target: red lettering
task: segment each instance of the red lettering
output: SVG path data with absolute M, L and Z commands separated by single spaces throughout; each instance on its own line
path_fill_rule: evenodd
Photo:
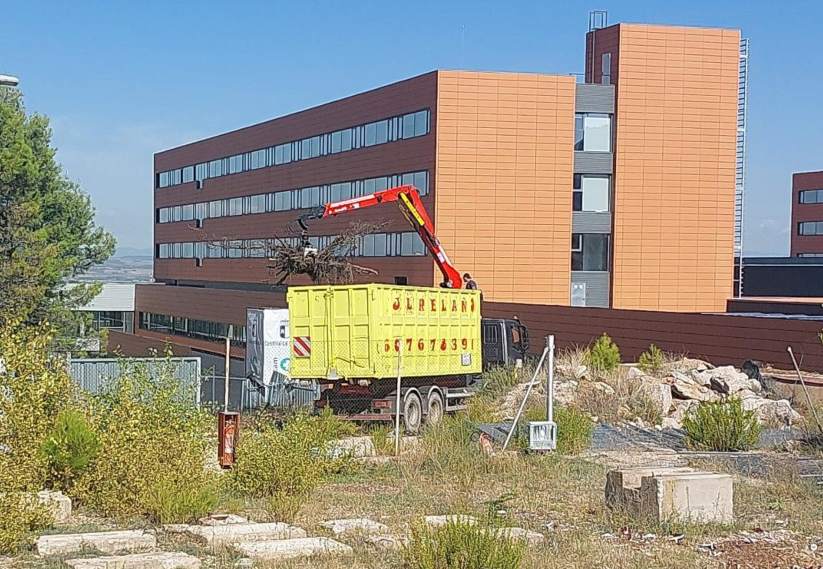
M 441 342 L 440 347 L 441 351 L 445 351 L 447 348 L 447 344 L 446 339 L 443 339 Z
M 411 351 L 412 349 L 413 343 L 413 339 L 409 337 L 409 338 L 406 339 L 406 347 L 407 351 Z
M 468 342 L 466 338 L 463 338 L 461 342 L 462 348 L 465 349 L 467 348 L 468 344 Z
M 436 299 L 432 298 L 434 299 L 431 299 L 431 311 L 436 313 L 437 309 Z
M 467 309 L 467 305 L 466 300 L 461 300 L 461 311 L 465 313 Z
M 454 351 L 456 351 L 458 346 L 457 339 L 455 338 L 453 338 L 451 342 L 453 352 Z
M 406 307 L 407 311 L 411 311 L 413 310 L 413 306 L 412 299 L 409 297 L 407 297 L 406 300 Z
M 431 342 L 431 351 L 433 351 L 435 350 L 436 340 L 437 339 L 432 339 Z
M 425 300 L 424 298 L 420 298 L 419 303 L 419 311 L 421 311 L 421 312 L 425 310 Z
M 385 348 L 385 352 L 389 352 L 391 348 L 390 349 L 390 344 L 388 340 L 386 340 L 384 348 Z
M 399 352 L 400 350 L 400 339 L 396 339 L 394 344 L 394 348 L 396 352 Z
M 442 312 L 446 312 L 447 311 L 447 307 L 445 298 L 441 299 L 441 310 Z
M 419 351 L 424 351 L 425 347 L 425 343 L 423 339 L 419 339 L 418 343 L 418 347 L 417 345 Z
M 392 306 L 393 310 L 397 311 L 400 307 L 400 299 L 401 298 L 397 297 L 394 302 Z
M 454 298 L 452 301 L 452 306 L 451 311 L 453 312 L 457 312 L 457 302 Z
M 475 301 L 473 297 L 470 302 L 470 312 L 472 312 L 472 314 L 475 310 Z

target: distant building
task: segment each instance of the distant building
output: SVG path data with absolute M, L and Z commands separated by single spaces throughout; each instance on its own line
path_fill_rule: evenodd
M 105 283 L 99 295 L 94 298 L 90 303 L 78 309 L 79 312 L 92 313 L 92 329 L 97 330 L 114 330 L 131 333 L 134 329 L 135 284 L 127 283 Z
M 791 257 L 816 257 L 823 258 L 823 171 L 794 173 L 792 180 Z
M 823 297 L 823 255 L 819 256 L 781 257 L 747 257 L 743 259 L 742 287 L 743 297 Z

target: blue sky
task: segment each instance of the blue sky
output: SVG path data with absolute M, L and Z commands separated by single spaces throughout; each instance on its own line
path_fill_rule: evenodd
M 29 109 L 51 116 L 58 156 L 68 175 L 92 195 L 99 222 L 116 235 L 121 246 L 150 248 L 152 216 L 151 155 L 159 150 L 285 114 L 437 68 L 581 73 L 588 10 L 608 8 L 610 21 L 738 27 L 751 40 L 749 148 L 745 246 L 747 255 L 788 253 L 791 172 L 823 168 L 823 113 L 819 110 L 823 85 L 818 55 L 823 2 L 712 1 L 615 1 L 604 3 L 550 0 L 539 2 L 272 2 L 25 2 L 1 0 L 0 71 L 19 75 Z

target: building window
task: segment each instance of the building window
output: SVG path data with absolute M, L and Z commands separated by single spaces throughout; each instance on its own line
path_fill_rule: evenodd
M 575 116 L 575 151 L 611 152 L 611 116 L 607 114 L 593 113 L 577 113 Z
M 609 176 L 602 176 L 575 174 L 573 177 L 573 211 L 580 212 L 606 212 L 610 211 L 610 180 Z
M 576 233 L 572 235 L 571 260 L 571 271 L 609 271 L 609 234 L 582 234 Z
M 804 222 L 800 222 L 798 229 L 798 235 L 803 236 L 808 236 L 823 235 L 823 221 L 808 221 Z
M 611 53 L 603 53 L 601 57 L 601 84 L 606 85 L 611 85 Z
M 804 204 L 810 204 L 823 203 L 823 189 L 818 189 L 816 190 L 805 190 L 800 192 L 799 197 L 799 203 Z

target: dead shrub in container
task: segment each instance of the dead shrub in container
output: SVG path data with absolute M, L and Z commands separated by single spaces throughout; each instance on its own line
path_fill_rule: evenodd
M 683 427 L 686 434 L 686 444 L 691 448 L 703 450 L 727 452 L 749 450 L 757 443 L 761 431 L 761 427 L 754 411 L 745 411 L 739 398 L 730 398 L 721 401 L 713 402 L 702 402 L 683 419 Z

